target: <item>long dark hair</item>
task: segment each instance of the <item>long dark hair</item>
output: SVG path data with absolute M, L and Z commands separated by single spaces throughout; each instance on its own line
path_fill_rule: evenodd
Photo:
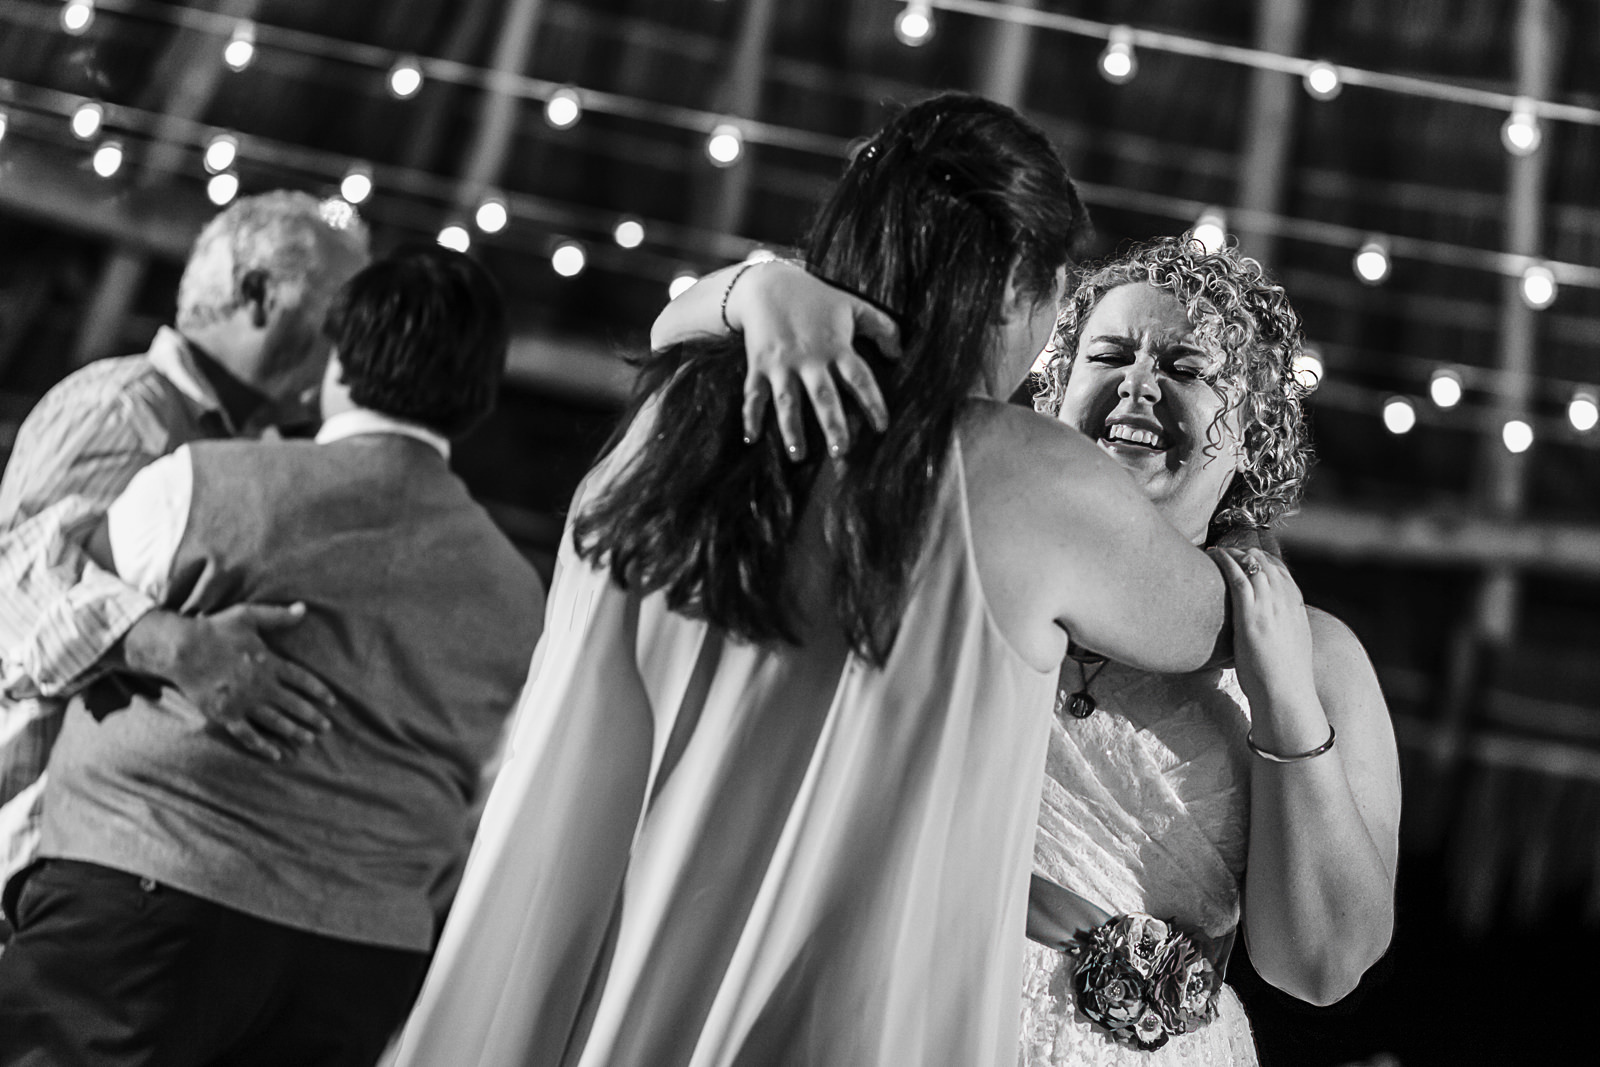
M 904 356 L 893 362 L 866 351 L 889 405 L 890 429 L 875 438 L 860 411 L 850 411 L 853 448 L 823 515 L 836 616 L 855 652 L 880 665 L 892 647 L 961 404 L 977 389 L 1001 322 L 1008 277 L 1024 297 L 1047 299 L 1058 271 L 1087 231 L 1087 217 L 1063 165 L 1042 133 L 1010 108 L 968 94 L 945 94 L 907 108 L 858 151 L 814 223 L 804 248 L 811 271 L 888 309 L 899 321 Z M 665 594 L 669 607 L 751 640 L 794 639 L 785 599 L 786 555 L 824 455 L 814 424 L 806 462 L 790 464 L 772 424 L 753 445 L 741 440 L 742 342 L 736 338 L 721 343 L 683 346 L 648 363 L 638 403 L 659 395 L 653 438 L 573 524 L 581 557 L 606 564 L 622 586 Z

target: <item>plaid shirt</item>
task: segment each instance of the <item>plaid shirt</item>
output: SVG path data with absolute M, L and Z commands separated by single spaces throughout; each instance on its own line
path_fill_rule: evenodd
M 180 334 L 163 327 L 144 355 L 99 361 L 68 376 L 42 399 L 20 428 L 0 486 L 0 884 L 31 861 L 37 848 L 45 766 L 71 692 L 92 678 L 94 666 L 138 618 L 155 606 L 150 598 L 89 561 L 79 547 L 82 536 L 94 528 L 137 470 L 188 441 L 233 435 L 234 429 Z

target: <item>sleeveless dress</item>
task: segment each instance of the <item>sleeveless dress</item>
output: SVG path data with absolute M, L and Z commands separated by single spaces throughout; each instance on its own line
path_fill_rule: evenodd
M 959 442 L 953 444 L 899 638 L 887 665 L 875 670 L 851 655 L 832 620 L 815 515 L 799 538 L 791 586 L 808 611 L 803 644 L 744 644 L 620 589 L 575 554 L 569 529 L 560 551 L 542 644 L 521 703 L 510 755 L 491 794 L 456 903 L 397 1056 L 402 1067 L 678 1067 L 1000 1067 L 1014 1063 L 1028 882 L 1055 673 L 1035 671 L 1008 645 L 989 615 L 975 569 Z M 650 435 L 644 415 L 580 490 L 574 513 Z
M 1035 871 L 1114 913 L 1139 911 L 1201 930 L 1214 938 L 1237 927 L 1247 846 L 1249 792 L 1248 705 L 1230 669 L 1164 677 L 1111 662 L 1093 677 L 1090 689 L 1099 709 L 1082 721 L 1059 710 L 1052 725 L 1035 850 Z M 1196 1031 L 1172 1036 L 1165 1046 L 1152 1052 L 1120 1045 L 1076 1010 L 1070 957 L 1029 941 L 1023 994 L 1021 1063 L 1026 1067 L 1159 1067 L 1163 1065 L 1254 1065 L 1257 1058 L 1249 1023 L 1231 986 L 1222 987 L 1216 1018 Z M 1062 673 L 1063 694 L 1082 688 L 1071 663 Z

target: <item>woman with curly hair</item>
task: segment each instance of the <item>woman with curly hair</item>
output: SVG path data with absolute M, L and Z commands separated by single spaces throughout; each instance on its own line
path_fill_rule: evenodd
M 1060 673 L 1036 840 L 1023 1003 L 1022 1062 L 1030 1066 L 1256 1062 L 1253 1039 L 1240 1002 L 1219 979 L 1236 929 L 1244 930 L 1253 964 L 1266 981 L 1307 1002 L 1326 1005 L 1346 995 L 1387 947 L 1392 929 L 1399 795 L 1398 761 L 1386 706 L 1361 644 L 1338 619 L 1304 604 L 1288 569 L 1269 551 L 1272 525 L 1297 505 L 1311 459 L 1294 361 L 1303 346 L 1300 321 L 1281 288 L 1234 248 L 1209 253 L 1186 235 L 1143 244 L 1089 271 L 1064 305 L 1047 357 L 1036 407 L 1092 438 L 1190 542 L 1213 548 L 1228 577 L 1234 613 L 1234 666 L 1166 676 L 1105 660 L 1074 646 Z M 849 448 L 837 435 L 840 406 L 825 387 L 830 367 L 870 411 L 874 394 L 838 343 L 868 311 L 789 266 L 758 271 L 728 301 L 729 322 L 744 329 L 756 384 L 771 379 L 780 425 L 798 422 L 791 373 L 804 381 L 835 453 Z M 687 304 L 658 319 L 658 341 L 705 318 Z

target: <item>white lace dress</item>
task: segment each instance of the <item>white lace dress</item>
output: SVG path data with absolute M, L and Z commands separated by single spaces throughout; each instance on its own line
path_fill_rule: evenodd
M 1059 710 L 1052 728 L 1035 854 L 1035 871 L 1114 913 L 1140 911 L 1221 936 L 1237 926 L 1240 915 L 1240 885 L 1246 856 L 1249 796 L 1248 707 L 1231 670 L 1163 677 L 1108 663 L 1089 687 L 1099 709 L 1081 721 Z M 1027 943 L 1020 1062 L 1025 1067 L 1100 1067 L 1104 1065 L 1253 1065 L 1258 1062 L 1249 1023 L 1236 994 L 1224 986 L 1215 1020 L 1193 1032 L 1175 1036 L 1153 1053 L 1119 1044 L 1075 1009 L 1071 957 L 1031 942 Z

